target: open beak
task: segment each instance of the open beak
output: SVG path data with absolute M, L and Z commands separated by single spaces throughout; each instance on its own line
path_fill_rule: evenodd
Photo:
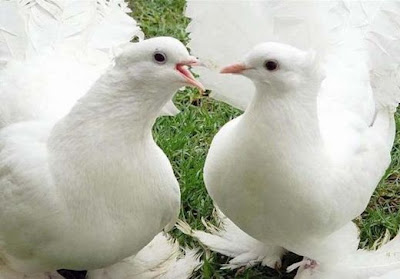
M 240 63 L 236 64 L 230 65 L 221 69 L 220 73 L 225 74 L 240 74 L 244 71 L 248 69 L 243 63 Z
M 195 78 L 192 73 L 191 73 L 187 67 L 190 66 L 199 66 L 203 65 L 198 61 L 198 59 L 192 56 L 190 59 L 177 64 L 176 66 L 176 70 L 185 78 L 187 84 L 198 88 L 201 92 L 205 92 L 205 87 L 197 80 Z

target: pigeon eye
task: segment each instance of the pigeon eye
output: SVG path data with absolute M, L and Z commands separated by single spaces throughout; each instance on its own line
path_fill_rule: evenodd
M 156 63 L 161 64 L 165 64 L 167 60 L 167 57 L 165 53 L 161 52 L 155 52 L 153 56 Z
M 265 68 L 269 71 L 273 71 L 277 70 L 279 66 L 277 61 L 273 60 L 267 60 L 264 65 Z

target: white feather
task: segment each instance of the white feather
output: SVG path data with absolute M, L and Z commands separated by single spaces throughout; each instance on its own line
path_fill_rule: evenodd
M 88 279 L 154 279 L 158 278 L 167 279 L 185 279 L 190 277 L 193 272 L 201 265 L 199 258 L 200 257 L 198 249 L 181 249 L 177 241 L 173 240 L 170 236 L 166 236 L 164 233 L 160 233 L 144 248 L 135 256 L 126 259 L 121 262 L 109 267 L 103 269 L 91 271 L 87 274 Z
M 178 221 L 177 228 L 181 230 L 182 232 L 195 238 L 208 248 L 214 251 L 233 258 L 229 262 L 224 268 L 234 269 L 244 266 L 248 267 L 260 263 L 263 265 L 273 268 L 281 265 L 281 259 L 285 252 L 283 248 L 263 243 L 253 238 L 241 230 L 218 209 L 216 209 L 215 218 L 220 225 L 217 227 L 210 223 L 203 222 L 208 232 L 197 230 L 192 230 L 189 225 L 181 220 Z
M 12 57 L 22 57 L 24 54 L 27 43 L 28 45 L 27 38 L 25 32 L 24 20 L 18 8 L 18 5 L 16 1 L 0 1 L 0 68 L 6 64 Z
M 400 1 L 382 1 L 379 9 L 376 15 L 370 23 L 370 27 L 365 38 L 369 41 L 369 50 L 371 62 L 371 83 L 373 88 L 378 109 L 384 107 L 389 107 L 393 112 L 396 108 L 400 100 L 400 91 L 399 87 L 400 79 Z M 368 5 L 368 1 L 367 3 L 363 5 Z
M 47 1 L 39 0 L 30 1 L 20 0 L 7 1 L 1 0 L 0 7 L 2 15 L 0 22 L 0 44 L 0 58 L 3 62 L 11 59 L 23 59 L 58 48 L 69 49 L 75 52 L 79 51 L 84 52 L 93 49 L 99 49 L 107 51 L 113 47 L 128 42 L 135 37 L 143 38 L 143 34 L 134 20 L 125 13 L 129 11 L 126 3 L 122 0 L 81 1 L 77 0 L 51 0 Z

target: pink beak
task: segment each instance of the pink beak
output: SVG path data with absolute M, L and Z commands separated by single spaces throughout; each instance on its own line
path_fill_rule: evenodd
M 192 73 L 188 70 L 186 66 L 198 66 L 202 65 L 198 60 L 197 58 L 192 56 L 189 60 L 180 62 L 176 66 L 176 70 L 186 79 L 186 83 L 197 88 L 201 91 L 201 93 L 205 91 L 205 87 L 197 80 L 195 78 Z
M 230 65 L 221 69 L 220 73 L 225 74 L 239 74 L 248 69 L 243 63 L 240 63 L 236 64 Z

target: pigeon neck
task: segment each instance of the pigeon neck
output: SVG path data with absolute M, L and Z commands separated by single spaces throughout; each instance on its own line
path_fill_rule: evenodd
M 321 139 L 319 128 L 317 105 L 317 95 L 312 92 L 302 92 L 295 88 L 282 91 L 276 89 L 268 85 L 263 84 L 261 85 L 256 85 L 256 93 L 252 101 L 244 114 L 244 118 L 251 123 L 256 123 L 256 125 L 252 124 L 251 126 L 264 132 L 269 136 L 274 137 L 274 140 L 287 141 L 295 143 L 301 140 L 309 146 L 319 146 Z M 308 89 L 316 92 L 319 91 L 316 89 Z
M 133 149 L 142 149 L 146 146 L 153 144 L 152 127 L 162 108 L 173 93 L 169 96 L 164 92 L 165 88 L 158 89 L 154 86 L 145 87 L 133 79 L 128 81 L 121 79 L 112 69 L 98 80 L 87 94 L 78 101 L 69 114 L 57 122 L 51 132 L 48 142 L 48 146 L 53 158 L 67 157 L 72 160 L 87 162 L 89 157 L 98 159 L 96 163 L 113 164 L 107 156 L 101 155 L 111 153 L 114 158 L 122 160 L 126 154 L 131 153 Z
M 156 119 L 159 115 L 163 106 L 168 102 L 174 93 L 174 89 L 163 88 L 153 83 L 147 83 L 141 80 L 140 77 L 126 75 L 118 69 L 113 68 L 108 71 L 98 80 L 87 94 L 78 101 L 71 111 L 64 119 L 60 121 L 65 128 L 65 133 L 69 136 L 76 130 L 86 131 L 86 136 L 92 136 L 107 135 L 115 141 L 120 137 L 136 139 L 149 134 Z M 172 94 L 166 94 L 169 90 Z

